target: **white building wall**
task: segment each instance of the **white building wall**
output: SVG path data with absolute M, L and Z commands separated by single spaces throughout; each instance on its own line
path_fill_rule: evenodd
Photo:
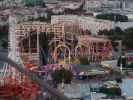
M 4 0 L 0 1 L 0 7 L 3 8 L 7 8 L 15 6 L 19 6 L 17 5 L 22 4 L 22 0 Z
M 67 22 L 72 23 L 74 23 L 79 25 L 81 29 L 86 30 L 86 29 L 91 31 L 92 33 L 97 34 L 98 31 L 101 30 L 105 29 L 109 30 L 113 28 L 114 28 L 114 23 L 110 21 L 104 20 L 94 19 L 96 18 L 90 17 L 81 16 L 73 15 L 60 15 L 56 16 L 52 16 L 51 19 L 51 24 L 55 24 L 61 22 L 67 23 L 65 22 L 69 23 Z
M 84 9 L 88 11 L 98 11 L 103 9 L 101 8 L 120 8 L 120 1 L 116 0 L 112 1 L 108 0 L 86 0 L 85 4 Z
M 125 8 L 133 9 L 133 0 L 126 0 L 125 4 Z
M 124 30 L 124 29 L 131 28 L 132 27 L 133 29 L 133 22 L 119 22 L 114 25 L 118 27 L 119 27 Z

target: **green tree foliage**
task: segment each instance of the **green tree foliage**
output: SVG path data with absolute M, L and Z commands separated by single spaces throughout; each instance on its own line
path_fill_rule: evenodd
M 46 65 L 47 64 L 48 54 L 48 38 L 46 32 L 42 33 L 41 33 L 39 37 L 39 40 L 40 44 L 39 42 L 40 46 L 40 55 L 42 62 L 43 65 Z
M 100 92 L 107 94 L 109 96 L 121 96 L 121 89 L 119 88 L 114 87 L 110 88 L 102 87 L 100 88 Z
M 10 27 L 6 25 L 4 26 L 0 26 L 0 39 L 5 38 L 3 37 L 7 37 L 8 33 L 8 28 Z
M 9 48 L 8 47 L 8 42 L 9 41 L 5 40 L 0 41 L 2 42 L 1 46 L 5 49 Z
M 0 42 L 2 43 L 0 43 L 2 47 L 6 49 L 8 46 L 8 30 L 9 26 L 7 25 L 3 26 L 0 26 Z
M 124 37 L 123 40 L 123 44 L 128 47 L 132 49 L 133 49 L 133 28 L 128 28 L 130 29 L 127 29 L 126 28 L 125 33 L 123 37 Z
M 124 33 L 123 29 L 122 31 L 121 28 L 117 27 L 114 29 L 112 29 L 108 31 L 109 30 L 103 30 L 99 31 L 99 34 L 102 34 L 108 36 L 112 41 L 119 40 L 123 39 Z
M 123 15 L 112 13 L 109 13 L 105 14 L 100 14 L 95 17 L 98 19 L 102 19 L 114 21 L 119 22 L 117 21 L 123 22 L 127 22 L 128 21 L 128 17 Z
M 91 63 L 89 62 L 87 57 L 82 57 L 78 60 L 80 60 L 80 64 L 85 65 L 89 65 Z
M 73 77 L 73 73 L 71 71 L 64 68 L 60 68 L 62 69 L 56 70 L 52 73 L 52 76 L 53 80 L 57 82 L 57 83 L 61 83 L 63 81 L 66 83 L 70 83 Z
M 129 68 L 133 68 L 133 63 L 132 63 L 127 66 Z
M 124 47 L 125 45 L 126 49 L 132 49 L 133 47 L 133 42 L 132 44 L 133 36 L 133 28 L 125 29 L 127 30 L 122 30 L 118 27 L 114 28 L 116 29 L 112 29 L 108 31 L 109 30 L 105 30 L 99 31 L 98 35 L 99 34 L 101 34 L 106 36 L 110 39 L 112 40 L 114 48 L 116 45 L 117 44 L 113 41 L 119 40 L 122 40 L 122 43 Z

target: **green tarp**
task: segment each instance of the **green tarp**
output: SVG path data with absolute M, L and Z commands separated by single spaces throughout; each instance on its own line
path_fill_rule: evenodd
M 24 0 L 24 3 L 28 6 L 32 6 L 41 5 L 43 2 L 43 0 Z

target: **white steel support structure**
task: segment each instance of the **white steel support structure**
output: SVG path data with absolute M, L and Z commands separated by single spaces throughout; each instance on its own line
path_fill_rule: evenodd
M 21 60 L 19 54 L 19 47 L 17 45 L 18 43 L 16 35 L 16 31 L 17 19 L 14 15 L 10 15 L 12 16 L 9 16 L 9 38 L 8 36 L 9 41 L 8 56 L 9 58 L 18 63 L 20 63 Z M 12 73 L 12 78 L 16 80 L 17 79 L 20 83 L 21 81 L 21 76 L 19 72 L 18 72 L 13 68 L 9 67 L 9 68 Z
M 17 24 L 17 20 L 15 16 L 9 16 L 9 37 L 8 37 L 10 41 L 9 42 L 9 55 L 8 55 L 10 59 L 11 57 L 11 59 L 16 61 L 17 59 L 17 42 L 16 44 L 17 40 L 16 39 L 15 28 Z
M 47 38 L 49 39 L 48 42 L 49 50 L 54 61 L 54 59 L 58 60 L 58 58 L 54 58 L 55 56 L 53 55 L 56 50 L 56 52 L 58 51 L 56 47 L 60 46 L 59 47 L 58 49 L 62 48 L 63 47 L 65 49 L 62 49 L 64 53 L 64 62 L 65 64 L 70 64 L 72 59 L 70 58 L 77 59 L 78 59 L 76 55 L 77 52 L 79 53 L 79 57 L 83 55 L 87 56 L 95 62 L 96 61 L 100 61 L 99 59 L 99 55 L 97 56 L 98 53 L 96 52 L 98 48 L 97 46 L 98 44 L 94 46 L 94 40 L 96 40 L 99 44 L 100 42 L 104 43 L 109 42 L 109 40 L 96 38 L 88 36 L 88 34 L 86 38 L 86 35 L 84 33 L 82 34 L 79 26 L 71 23 L 66 24 L 64 23 L 57 23 L 53 24 L 41 22 L 29 22 L 17 23 L 17 21 L 15 18 L 15 17 L 10 16 L 9 21 L 11 25 L 10 26 L 10 33 L 9 38 L 10 42 L 9 57 L 15 61 L 19 62 L 22 58 L 23 63 L 26 64 L 32 63 L 34 64 L 36 62 L 35 66 L 36 65 L 38 66 L 40 62 L 40 48 L 41 46 L 39 40 L 39 35 L 44 32 L 48 35 L 46 36 L 51 36 L 52 34 L 52 38 Z M 86 45 L 80 48 L 83 50 L 85 51 L 79 52 L 78 52 L 77 47 L 78 43 L 77 44 L 75 40 L 75 45 L 76 46 L 72 45 L 74 42 L 74 36 L 77 38 L 78 42 L 82 41 L 81 45 L 82 44 Z M 36 40 L 34 40 L 36 44 L 35 43 L 36 47 L 30 48 L 33 43 L 32 42 L 31 35 L 33 34 L 30 32 L 35 32 L 36 34 Z M 20 44 L 24 39 L 28 39 L 28 47 L 24 47 L 23 43 L 22 46 Z M 27 49 L 29 49 L 28 52 L 24 50 L 25 51 L 21 50 L 26 48 Z M 51 57 L 48 61 L 50 62 L 48 64 L 51 64 L 52 60 L 50 61 Z M 35 49 L 35 52 L 31 52 L 33 48 Z M 66 51 L 68 51 L 68 54 L 66 54 Z M 85 42 L 84 40 L 85 38 Z M 68 41 L 69 39 L 69 43 Z M 67 60 L 67 63 L 66 62 Z
M 39 36 L 40 32 L 38 30 L 37 33 L 37 53 L 39 57 L 40 51 L 39 40 Z M 39 65 L 40 65 L 40 61 L 38 60 Z M 38 57 L 38 59 L 39 59 L 39 58 Z

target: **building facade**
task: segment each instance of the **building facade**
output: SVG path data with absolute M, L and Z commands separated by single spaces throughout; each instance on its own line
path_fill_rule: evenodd
M 92 17 L 81 16 L 73 15 L 60 15 L 56 16 L 52 16 L 51 19 L 51 24 L 62 23 L 67 23 L 65 24 L 69 23 L 73 23 L 79 26 L 80 28 L 80 29 L 84 30 L 88 30 L 92 32 L 94 36 L 95 35 L 100 31 L 98 30 L 102 30 L 106 29 L 109 30 L 113 28 L 114 28 L 114 22 L 108 21 L 106 20 L 102 20 L 96 19 Z

